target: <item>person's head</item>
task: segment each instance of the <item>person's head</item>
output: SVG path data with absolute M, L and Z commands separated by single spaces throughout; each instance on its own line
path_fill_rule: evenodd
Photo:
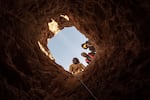
M 93 53 L 97 52 L 96 51 L 94 46 L 89 46 L 89 50 Z
M 93 45 L 91 43 L 89 40 L 84 43 L 86 43 L 88 47 Z
M 88 47 L 86 43 L 84 43 L 80 46 L 84 49 L 87 49 Z
M 81 56 L 86 57 L 88 56 L 88 54 L 84 52 L 83 53 L 82 51 Z
M 76 64 L 80 63 L 78 58 L 73 58 L 72 62 L 74 63 L 72 64 Z
M 91 46 L 93 45 L 88 41 L 87 41 L 81 45 L 83 49 L 86 49 L 90 47 Z

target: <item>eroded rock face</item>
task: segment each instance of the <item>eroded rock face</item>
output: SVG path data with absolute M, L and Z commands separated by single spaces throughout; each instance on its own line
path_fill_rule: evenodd
M 98 100 L 100 99 L 105 100 L 144 100 L 149 98 L 149 85 L 150 81 L 149 74 L 150 70 L 148 68 L 150 65 L 150 37 L 149 33 L 150 13 L 150 6 L 148 0 L 125 0 L 121 1 L 113 0 L 45 0 L 26 0 L 22 1 L 18 0 L 17 1 L 1 0 L 0 3 L 0 49 L 0 98 L 3 100 L 95 100 L 80 82 L 77 77 L 72 76 L 72 75 L 64 70 L 61 66 L 57 65 L 54 61 L 49 59 L 40 49 L 38 42 L 39 40 L 47 52 L 48 51 L 47 44 L 47 38 L 53 37 L 53 33 L 48 30 L 47 24 L 53 17 L 58 23 L 60 29 L 70 26 L 74 26 L 89 38 L 97 49 L 97 54 L 94 60 L 84 72 L 78 76 L 87 86 L 91 90 Z M 59 17 L 61 14 L 69 16 L 69 22 Z

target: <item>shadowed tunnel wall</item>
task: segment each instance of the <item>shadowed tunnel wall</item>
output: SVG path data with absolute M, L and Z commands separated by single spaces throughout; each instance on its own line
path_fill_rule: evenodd
M 150 37 L 149 33 L 150 13 L 150 9 L 149 0 L 77 0 L 24 0 L 17 0 L 13 1 L 7 0 L 1 0 L 0 3 L 0 54 L 0 98 L 3 100 L 93 100 L 93 98 L 83 86 L 76 77 L 65 71 L 62 67 L 58 65 L 41 51 L 38 42 L 42 44 L 45 50 L 48 52 L 47 43 L 47 39 L 53 37 L 54 33 L 48 30 L 48 23 L 53 19 L 58 23 L 60 30 L 65 27 L 74 26 L 82 33 L 91 40 L 97 51 L 96 55 L 94 60 L 83 73 L 78 76 L 94 94 L 98 100 L 145 100 L 149 98 L 150 88 L 149 68 L 150 64 Z M 60 15 L 67 15 L 70 20 L 68 21 L 62 18 Z

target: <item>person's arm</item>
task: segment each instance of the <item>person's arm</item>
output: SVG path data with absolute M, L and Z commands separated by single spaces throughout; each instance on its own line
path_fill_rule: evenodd
M 83 72 L 85 68 L 85 67 L 82 63 L 81 65 L 82 69 Z
M 85 61 L 88 65 L 89 63 L 89 61 L 86 57 Z
M 70 64 L 69 71 L 69 72 L 73 74 L 72 70 L 73 72 L 73 70 L 71 65 Z

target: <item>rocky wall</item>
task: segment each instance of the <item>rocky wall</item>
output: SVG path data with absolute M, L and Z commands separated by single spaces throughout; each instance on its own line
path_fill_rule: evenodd
M 5 100 L 95 100 L 81 83 L 79 80 L 80 78 L 93 93 L 97 100 L 145 100 L 149 98 L 150 88 L 149 84 L 150 82 L 149 74 L 150 58 L 150 37 L 149 33 L 150 13 L 150 6 L 148 0 L 23 0 L 17 0 L 13 1 L 7 0 L 1 0 L 0 3 L 0 54 L 0 99 Z M 58 24 L 60 29 L 70 26 L 74 26 L 87 37 L 91 40 L 97 51 L 96 55 L 94 60 L 83 73 L 79 74 L 77 77 L 72 75 L 57 64 L 42 52 L 39 47 L 38 42 L 42 44 L 46 51 L 48 51 L 47 44 L 47 39 L 52 37 L 55 35 L 50 31 L 49 31 L 47 23 L 51 21 L 53 18 Z M 70 21 L 60 18 L 60 15 L 67 15 Z

